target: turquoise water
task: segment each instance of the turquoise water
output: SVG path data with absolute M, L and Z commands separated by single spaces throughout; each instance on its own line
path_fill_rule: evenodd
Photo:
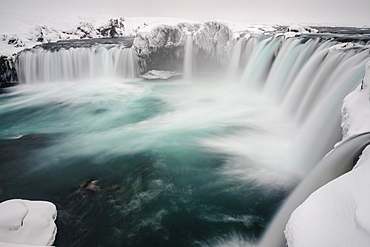
M 103 79 L 98 81 L 85 81 L 45 83 L 20 85 L 3 91 L 0 95 L 0 201 L 15 198 L 38 200 L 48 200 L 56 204 L 58 209 L 56 246 L 217 246 L 235 243 L 251 243 L 258 239 L 272 215 L 295 183 L 295 177 L 290 168 L 286 166 L 292 129 L 275 106 L 255 92 L 248 92 L 246 88 L 223 81 L 206 80 L 157 82 L 134 80 Z M 96 193 L 81 189 L 80 185 L 89 178 L 98 180 L 100 190 Z

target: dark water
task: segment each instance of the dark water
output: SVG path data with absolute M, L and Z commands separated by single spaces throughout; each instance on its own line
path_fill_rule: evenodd
M 159 82 L 152 84 L 142 81 L 103 81 L 24 85 L 8 89 L 0 95 L 0 201 L 15 198 L 50 201 L 56 204 L 58 209 L 56 246 L 223 246 L 237 242 L 243 244 L 254 242 L 259 237 L 278 206 L 293 186 L 294 179 L 284 166 L 284 161 L 288 153 L 286 147 L 290 139 L 286 130 L 286 124 L 276 109 L 259 96 L 223 83 L 207 82 Z M 82 184 L 89 179 L 98 181 L 99 191 L 95 192 L 87 189 Z

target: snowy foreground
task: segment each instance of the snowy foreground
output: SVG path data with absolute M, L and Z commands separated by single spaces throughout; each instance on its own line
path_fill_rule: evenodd
M 368 190 L 370 183 L 369 177 L 370 171 L 370 146 L 366 147 L 353 170 L 341 176 L 325 185 L 310 195 L 307 200 L 296 209 L 291 216 L 286 227 L 285 234 L 289 246 L 369 246 L 370 242 L 370 215 L 368 211 L 370 207 L 370 200 Z M 362 84 L 354 91 L 345 98 L 342 110 L 342 118 L 343 140 L 356 135 L 370 131 L 370 61 L 366 66 L 366 73 Z
M 0 247 L 13 247 L 32 246 L 48 246 L 53 244 L 57 230 L 56 226 L 54 222 L 56 218 L 57 212 L 55 205 L 49 202 L 39 201 L 32 201 L 16 199 L 14 200 L 10 200 L 0 203 Z

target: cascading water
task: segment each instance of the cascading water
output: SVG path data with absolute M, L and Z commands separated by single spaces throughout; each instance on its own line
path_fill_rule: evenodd
M 127 48 L 116 45 L 101 45 L 88 48 L 72 48 L 66 49 L 62 48 L 56 51 L 50 50 L 46 50 L 41 48 L 23 52 L 19 56 L 18 74 L 21 82 L 27 83 L 76 80 L 85 79 L 93 79 L 107 77 L 111 77 L 126 78 L 130 79 L 135 78 L 139 75 L 139 71 L 137 55 L 132 48 Z
M 270 247 L 273 242 L 273 246 L 278 247 L 286 246 L 286 242 L 284 237 L 284 233 L 285 226 L 291 214 L 311 193 L 327 183 L 352 169 L 363 149 L 370 144 L 370 133 L 365 133 L 348 140 L 338 146 L 327 155 L 303 180 L 292 193 L 282 206 L 265 233 L 261 241 L 258 246 L 261 247 Z
M 281 37 L 274 38 L 268 37 L 259 42 L 251 55 L 251 56 L 242 77 L 243 82 L 245 82 L 248 86 L 259 89 L 263 88 L 266 79 L 273 61 L 278 49 L 281 44 Z
M 193 49 L 193 36 L 192 34 L 188 34 L 186 37 L 186 39 L 184 49 L 184 57 L 183 74 L 183 78 L 190 81 L 193 75 L 193 56 L 194 58 Z
M 342 98 L 359 84 L 364 73 L 364 64 L 370 59 L 369 48 L 361 44 L 343 45 L 340 41 L 317 35 L 285 38 L 282 34 L 254 36 L 248 34 L 236 41 L 225 80 L 203 79 L 195 83 L 194 66 L 193 35 L 187 35 L 184 45 L 183 80 L 169 82 L 158 80 L 154 83 L 143 80 L 120 80 L 139 76 L 137 53 L 133 49 L 114 44 L 101 44 L 89 47 L 50 49 L 36 48 L 19 54 L 17 71 L 22 83 L 0 96 L 0 147 L 5 151 L 0 163 L 3 169 L 0 198 L 18 197 L 51 200 L 58 205 L 58 235 L 56 245 L 64 246 L 152 246 L 214 246 L 232 243 L 241 245 L 256 241 L 280 204 L 300 178 L 297 174 L 306 174 L 315 166 L 340 138 L 339 118 Z M 83 180 L 96 179 L 102 183 L 98 193 L 86 190 Z M 345 152 L 353 153 L 353 144 L 343 153 L 341 145 L 337 150 L 346 157 Z M 358 137 L 355 145 L 362 145 L 363 137 Z M 283 233 L 278 229 L 279 239 Z M 86 80 L 92 83 L 79 83 Z
M 340 113 L 341 103 L 345 96 L 356 88 L 359 84 L 364 74 L 364 66 L 370 58 L 368 46 L 342 44 L 332 41 L 319 43 L 319 38 L 304 38 L 298 37 L 285 39 L 279 49 L 279 44 L 283 38 L 278 37 L 274 39 L 263 39 L 257 46 L 244 72 L 243 81 L 248 85 L 254 87 L 257 81 L 260 86 L 268 97 L 276 100 L 288 114 L 292 115 L 298 125 L 298 131 L 292 148 L 291 163 L 305 174 L 324 157 L 327 152 L 331 150 L 336 142 L 340 140 L 341 133 L 340 128 Z M 280 49 L 275 59 L 273 59 L 275 50 Z M 263 65 L 257 68 L 256 64 Z M 320 142 L 315 141 L 320 137 Z M 266 79 L 262 80 L 264 75 Z M 252 78 L 259 78 L 258 80 Z

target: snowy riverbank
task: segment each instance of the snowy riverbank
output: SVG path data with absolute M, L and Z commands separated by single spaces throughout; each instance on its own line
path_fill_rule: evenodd
M 353 170 L 341 176 L 325 185 L 313 193 L 294 211 L 289 220 L 285 232 L 288 246 L 368 246 L 370 242 L 370 221 L 367 210 L 370 206 L 368 191 L 370 171 L 370 146 L 367 146 L 360 157 Z M 366 73 L 361 85 L 346 97 L 343 104 L 342 114 L 343 141 L 362 133 L 370 132 L 370 61 L 366 66 Z

